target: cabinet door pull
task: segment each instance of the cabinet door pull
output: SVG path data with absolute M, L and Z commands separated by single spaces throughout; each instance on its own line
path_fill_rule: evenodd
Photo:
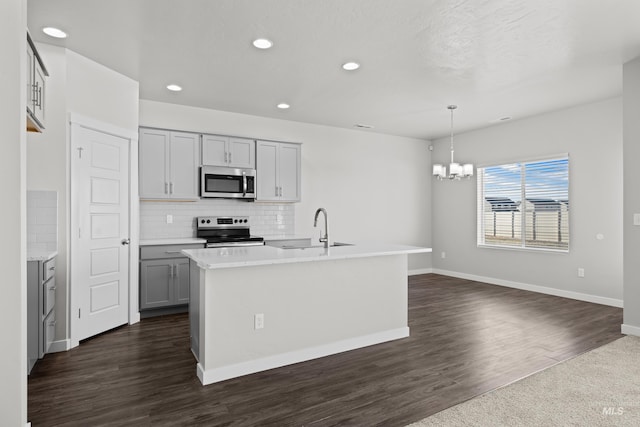
M 35 105 L 33 106 L 37 106 L 38 98 L 37 100 L 38 86 L 38 82 L 34 83 L 36 84 L 32 84 L 32 91 L 33 93 L 31 102 Z
M 37 106 L 41 108 L 42 106 L 42 87 L 39 87 L 38 90 L 38 99 Z
M 173 182 L 170 182 L 169 187 L 170 189 L 169 194 L 173 194 L 173 189 L 174 185 Z
M 228 154 L 225 150 L 224 157 L 224 162 L 227 163 L 228 163 Z
M 50 326 L 52 327 L 56 325 L 56 321 L 54 320 L 55 321 L 50 321 L 49 323 L 49 327 Z
M 275 196 L 278 197 L 279 188 L 277 185 L 275 188 Z
M 166 254 L 181 254 L 181 251 L 177 250 L 178 251 L 165 251 Z
M 169 194 L 169 189 L 168 191 L 169 186 L 168 182 L 165 182 L 165 194 Z
M 50 291 L 54 291 L 58 288 L 55 286 L 51 288 L 50 287 Z
M 232 154 L 230 151 L 228 154 L 228 163 L 232 163 Z
M 55 266 L 51 266 L 49 269 L 50 271 L 54 271 L 55 270 Z

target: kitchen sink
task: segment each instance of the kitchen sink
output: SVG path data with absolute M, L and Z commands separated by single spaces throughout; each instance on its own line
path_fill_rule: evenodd
M 324 245 L 320 244 L 315 244 L 311 245 L 307 244 L 303 244 L 299 245 L 287 245 L 280 247 L 283 249 L 299 249 L 320 248 L 324 248 Z M 353 246 L 353 244 L 341 242 L 335 242 L 330 245 L 330 247 L 350 246 Z

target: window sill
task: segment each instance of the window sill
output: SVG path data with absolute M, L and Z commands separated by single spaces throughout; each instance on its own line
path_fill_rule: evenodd
M 570 249 L 561 249 L 539 248 L 532 248 L 517 246 L 495 245 L 481 244 L 477 244 L 477 247 L 482 249 L 501 250 L 513 251 L 528 252 L 541 253 L 564 254 L 568 254 L 570 251 Z

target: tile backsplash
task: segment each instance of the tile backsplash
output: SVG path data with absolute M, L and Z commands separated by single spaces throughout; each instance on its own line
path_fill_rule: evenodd
M 37 191 L 29 190 L 27 193 L 27 248 L 28 252 L 57 251 L 58 233 L 58 223 L 57 219 L 58 199 L 58 195 L 56 191 Z
M 222 199 L 203 199 L 195 202 L 158 202 L 140 201 L 140 240 L 162 238 L 183 238 L 196 236 L 196 225 L 195 218 L 199 216 L 248 216 L 250 220 L 251 231 L 253 235 L 264 236 L 288 234 L 295 234 L 295 208 L 294 204 L 274 203 L 259 203 Z M 173 223 L 167 225 L 167 215 L 172 215 Z

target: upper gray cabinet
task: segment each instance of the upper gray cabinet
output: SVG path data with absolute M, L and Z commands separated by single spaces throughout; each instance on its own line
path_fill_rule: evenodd
M 164 199 L 195 200 L 199 199 L 198 172 L 200 161 L 199 134 L 182 132 L 177 132 L 146 128 L 140 128 L 139 143 L 139 190 L 141 199 Z
M 46 77 L 48 77 L 48 73 L 40 56 L 28 32 L 27 34 L 27 78 L 26 82 L 27 118 L 27 131 L 34 132 L 42 132 L 45 126 L 45 91 Z
M 256 201 L 265 201 L 296 202 L 301 200 L 301 145 L 296 143 L 287 143 L 268 141 L 257 141 L 257 194 Z
M 255 158 L 255 149 L 256 145 L 255 141 L 250 139 L 213 135 L 203 135 L 202 140 L 202 165 L 231 167 L 255 169 L 256 165 Z

